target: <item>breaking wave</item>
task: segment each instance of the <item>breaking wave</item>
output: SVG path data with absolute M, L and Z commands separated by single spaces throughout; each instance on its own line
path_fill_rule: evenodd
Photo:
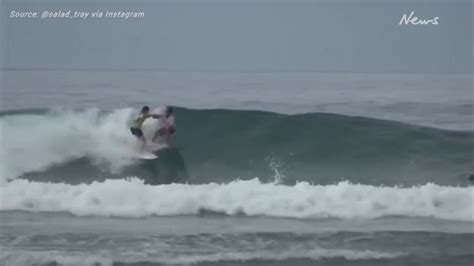
M 276 167 L 285 184 L 294 184 L 298 181 L 305 181 L 321 184 L 330 184 L 342 180 L 379 186 L 384 185 L 398 185 L 409 186 L 433 183 L 444 185 L 469 185 L 468 178 L 474 171 L 472 152 L 474 148 L 474 133 L 469 131 L 452 131 L 422 127 L 389 121 L 320 113 L 288 115 L 256 111 L 210 110 L 196 110 L 176 108 L 178 129 L 173 141 L 174 148 L 163 153 L 158 160 L 145 162 L 137 160 L 132 153 L 135 140 L 129 131 L 129 126 L 137 111 L 130 108 L 118 109 L 107 112 L 95 108 L 84 110 L 34 110 L 4 111 L 0 113 L 1 143 L 0 180 L 5 181 L 21 177 L 30 180 L 76 184 L 135 176 L 149 180 L 153 184 L 171 183 L 183 180 L 198 184 L 213 182 L 226 183 L 236 179 L 251 179 L 257 177 L 264 181 L 273 180 Z M 144 125 L 145 136 L 150 137 L 156 127 L 156 121 L 149 119 Z
M 131 217 L 186 215 L 204 215 L 208 213 L 218 213 L 228 215 L 238 215 L 301 218 L 310 218 L 371 219 L 388 216 L 431 217 L 459 221 L 473 221 L 473 187 L 449 187 L 429 184 L 407 188 L 391 187 L 382 187 L 341 182 L 333 185 L 313 185 L 307 182 L 300 182 L 292 186 L 276 183 L 263 183 L 258 179 L 234 181 L 226 184 L 213 183 L 198 185 L 185 184 L 147 185 L 138 178 L 110 180 L 88 184 L 73 185 L 61 183 L 43 183 L 17 179 L 0 186 L 1 201 L 0 211 L 16 210 L 46 212 L 67 212 L 80 216 L 108 216 Z

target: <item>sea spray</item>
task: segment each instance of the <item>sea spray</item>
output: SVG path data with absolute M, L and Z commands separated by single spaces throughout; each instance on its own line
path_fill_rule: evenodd
M 116 110 L 112 112 L 104 113 L 95 107 L 82 111 L 76 111 L 65 109 L 55 109 L 43 114 L 25 114 L 0 117 L 0 126 L 2 134 L 8 136 L 8 141 L 3 138 L 1 151 L 0 178 L 5 180 L 19 177 L 26 173 L 33 171 L 42 171 L 53 165 L 59 165 L 79 158 L 88 157 L 93 162 L 111 172 L 119 172 L 122 167 L 135 163 L 136 159 L 131 156 L 135 139 L 129 132 L 129 124 L 136 110 L 129 108 Z M 151 130 L 147 124 L 146 130 L 147 134 L 152 134 Z

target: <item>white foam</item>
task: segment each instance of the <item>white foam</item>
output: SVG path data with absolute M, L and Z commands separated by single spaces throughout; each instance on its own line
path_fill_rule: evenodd
M 136 115 L 136 111 L 129 108 L 116 110 L 106 114 L 100 114 L 98 109 L 93 108 L 82 112 L 63 111 L 42 115 L 24 115 L 6 116 L 0 118 L 1 137 L 0 162 L 0 181 L 18 177 L 26 172 L 43 170 L 51 165 L 63 163 L 73 159 L 87 156 L 99 164 L 109 167 L 111 171 L 117 171 L 123 166 L 133 163 L 134 159 L 130 156 L 136 141 L 129 131 L 131 121 Z M 153 121 L 146 121 L 144 128 L 146 136 L 150 139 L 154 128 Z
M 261 183 L 258 179 L 234 181 L 227 184 L 218 184 L 214 183 L 198 185 L 182 184 L 174 184 L 153 186 L 144 184 L 140 179 L 133 178 L 125 180 L 112 180 L 76 185 L 34 182 L 19 179 L 0 185 L 0 210 L 48 211 L 55 212 L 69 212 L 76 215 L 139 217 L 154 215 L 194 215 L 206 210 L 233 215 L 240 215 L 303 218 L 317 218 L 370 219 L 386 216 L 432 217 L 442 219 L 473 222 L 473 187 L 454 187 L 431 184 L 407 188 L 370 186 L 343 182 L 332 185 L 312 185 L 306 182 L 301 182 L 291 186 L 274 183 Z
M 50 251 L 3 251 L 0 260 L 2 265 L 20 266 L 27 265 L 71 265 L 69 266 L 78 265 L 113 265 L 113 260 L 108 258 L 107 254 L 85 254 L 78 252 Z
M 155 263 L 161 263 L 169 265 L 185 265 L 208 262 L 244 261 L 259 260 L 282 261 L 290 259 L 307 259 L 316 260 L 332 258 L 343 258 L 348 260 L 391 259 L 404 255 L 399 253 L 392 253 L 367 250 L 331 249 L 316 248 L 311 250 L 301 249 L 292 249 L 284 251 L 275 250 L 269 251 L 270 250 L 220 252 L 205 254 L 178 254 L 160 254 L 160 256 L 150 256 L 149 254 L 144 258 L 145 254 L 126 254 L 126 255 L 101 252 L 98 254 L 91 254 L 90 252 L 86 255 L 79 252 L 43 251 L 19 252 L 5 252 L 1 260 L 7 265 L 19 265 L 46 264 L 55 262 L 61 265 L 113 265 L 113 262 L 135 263 L 144 261 Z
M 220 254 L 204 255 L 194 255 L 165 260 L 164 263 L 171 264 L 188 264 L 202 262 L 236 261 L 265 260 L 272 260 L 281 261 L 291 259 L 308 259 L 317 260 L 325 258 L 344 258 L 348 260 L 375 259 L 382 259 L 395 258 L 403 254 L 396 253 L 380 252 L 368 250 L 361 250 L 361 251 L 345 249 L 326 249 L 318 248 L 310 250 L 299 249 L 280 251 L 276 250 L 272 251 L 239 252 L 232 252 Z

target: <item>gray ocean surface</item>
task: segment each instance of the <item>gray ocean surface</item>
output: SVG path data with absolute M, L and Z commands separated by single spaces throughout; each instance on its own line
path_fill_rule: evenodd
M 473 189 L 468 178 L 474 173 L 473 88 L 471 75 L 359 74 L 336 73 L 206 73 L 138 71 L 110 72 L 76 71 L 32 71 L 1 71 L 0 125 L 1 129 L 0 198 L 0 265 L 466 265 L 471 265 L 474 258 Z M 154 107 L 169 105 L 176 106 L 177 122 L 176 147 L 162 152 L 156 161 L 144 162 L 127 157 L 133 138 L 128 131 L 129 123 L 144 104 Z M 145 133 L 151 132 L 154 124 L 144 124 Z
M 107 110 L 129 107 L 138 108 L 145 104 L 152 106 L 171 105 L 199 109 L 221 108 L 243 110 L 261 110 L 288 114 L 321 112 L 378 118 L 449 129 L 460 130 L 473 130 L 473 85 L 472 75 L 438 74 L 375 74 L 329 73 L 278 73 L 186 72 L 124 71 L 120 72 L 68 71 L 33 71 L 0 71 L 3 80 L 1 110 L 9 110 L 58 107 L 77 108 L 96 107 Z

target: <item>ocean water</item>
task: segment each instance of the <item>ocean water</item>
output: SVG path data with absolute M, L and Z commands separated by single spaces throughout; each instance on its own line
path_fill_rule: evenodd
M 467 265 L 471 265 L 474 258 L 474 191 L 470 181 L 474 172 L 473 88 L 472 76 L 454 75 L 279 73 L 94 72 L 82 71 L 2 71 L 0 125 L 0 265 Z M 155 106 L 172 105 L 176 107 L 177 131 L 172 147 L 158 151 L 156 160 L 138 160 L 130 154 L 136 142 L 129 132 L 129 126 L 141 105 Z M 149 119 L 144 125 L 145 136 L 150 137 L 158 124 Z

